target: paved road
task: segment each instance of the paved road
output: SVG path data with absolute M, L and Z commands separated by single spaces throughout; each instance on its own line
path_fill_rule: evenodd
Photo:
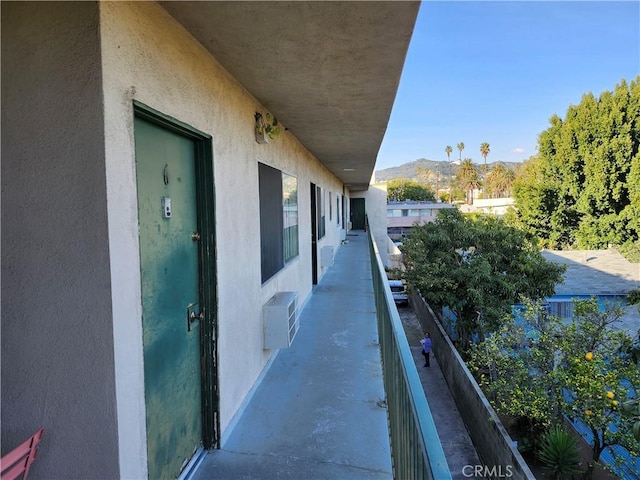
M 399 307 L 398 309 L 429 405 L 453 479 L 458 480 L 469 479 L 463 473 L 463 468 L 467 465 L 480 465 L 480 461 L 456 406 L 436 359 L 432 355 L 429 368 L 423 367 L 424 359 L 421 353 L 421 346 L 419 342 L 423 335 L 419 322 L 411 307 Z M 471 470 L 467 468 L 467 474 Z

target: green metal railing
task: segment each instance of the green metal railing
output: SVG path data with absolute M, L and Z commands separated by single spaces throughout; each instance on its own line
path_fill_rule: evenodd
M 440 439 L 435 426 L 405 333 L 387 281 L 387 277 L 375 242 L 368 228 L 371 263 L 383 370 L 387 405 L 394 479 L 403 480 L 446 480 L 451 479 L 451 474 L 445 458 Z

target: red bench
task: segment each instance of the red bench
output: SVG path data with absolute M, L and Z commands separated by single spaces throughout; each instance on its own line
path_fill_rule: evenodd
M 21 479 L 24 480 L 26 479 L 31 465 L 35 459 L 37 454 L 37 446 L 41 439 L 43 434 L 42 428 L 15 449 L 3 456 L 0 460 L 0 480 L 14 480 L 22 475 Z

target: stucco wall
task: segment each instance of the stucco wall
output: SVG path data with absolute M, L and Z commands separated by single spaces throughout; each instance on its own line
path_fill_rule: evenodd
M 367 217 L 372 234 L 378 246 L 383 246 L 387 245 L 387 218 L 386 214 L 387 196 L 387 188 L 386 183 L 372 183 L 368 190 L 352 192 L 351 198 L 364 198 Z M 380 255 L 384 265 L 389 267 L 390 263 L 387 254 L 386 249 L 382 247 Z
M 220 415 L 223 434 L 273 352 L 262 348 L 262 306 L 277 291 L 297 290 L 301 306 L 311 291 L 310 181 L 335 194 L 342 192 L 342 185 L 287 131 L 268 145 L 258 145 L 254 138 L 254 112 L 265 109 L 215 61 L 166 11 L 154 3 L 100 3 L 104 82 L 106 166 L 113 295 L 113 305 L 121 463 L 131 477 L 143 469 L 144 424 L 142 388 L 143 369 L 140 318 L 141 314 L 132 100 L 137 100 L 213 137 L 218 290 Z M 298 177 L 300 255 L 266 283 L 261 286 L 258 180 L 258 161 Z M 319 243 L 318 248 L 329 245 L 339 248 L 340 230 L 334 219 L 328 222 L 328 203 L 326 235 Z
M 84 2 L 62 3 L 2 2 L 2 326 L 2 453 L 15 447 L 42 426 L 46 430 L 29 478 L 77 479 L 119 477 L 115 401 L 106 196 L 104 162 L 98 4 Z

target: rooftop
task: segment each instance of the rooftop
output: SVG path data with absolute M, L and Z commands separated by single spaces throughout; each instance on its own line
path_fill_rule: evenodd
M 613 250 L 543 250 L 542 254 L 546 259 L 555 263 L 568 265 L 564 282 L 556 287 L 556 294 L 582 294 L 591 295 L 624 294 L 633 289 L 640 288 L 640 264 L 629 263 L 621 254 Z
M 422 201 L 406 200 L 404 201 L 391 201 L 387 202 L 387 208 L 407 206 L 415 207 L 416 206 L 427 206 L 430 208 L 451 208 L 455 207 L 452 204 L 439 202 L 429 201 Z
M 640 288 L 640 263 L 631 263 L 615 250 L 545 250 L 541 253 L 547 260 L 568 266 L 564 276 L 564 282 L 556 286 L 556 295 L 625 295 L 631 290 Z M 637 306 L 632 305 L 625 308 L 625 313 L 616 327 L 625 330 L 634 337 L 640 328 L 640 313 Z

